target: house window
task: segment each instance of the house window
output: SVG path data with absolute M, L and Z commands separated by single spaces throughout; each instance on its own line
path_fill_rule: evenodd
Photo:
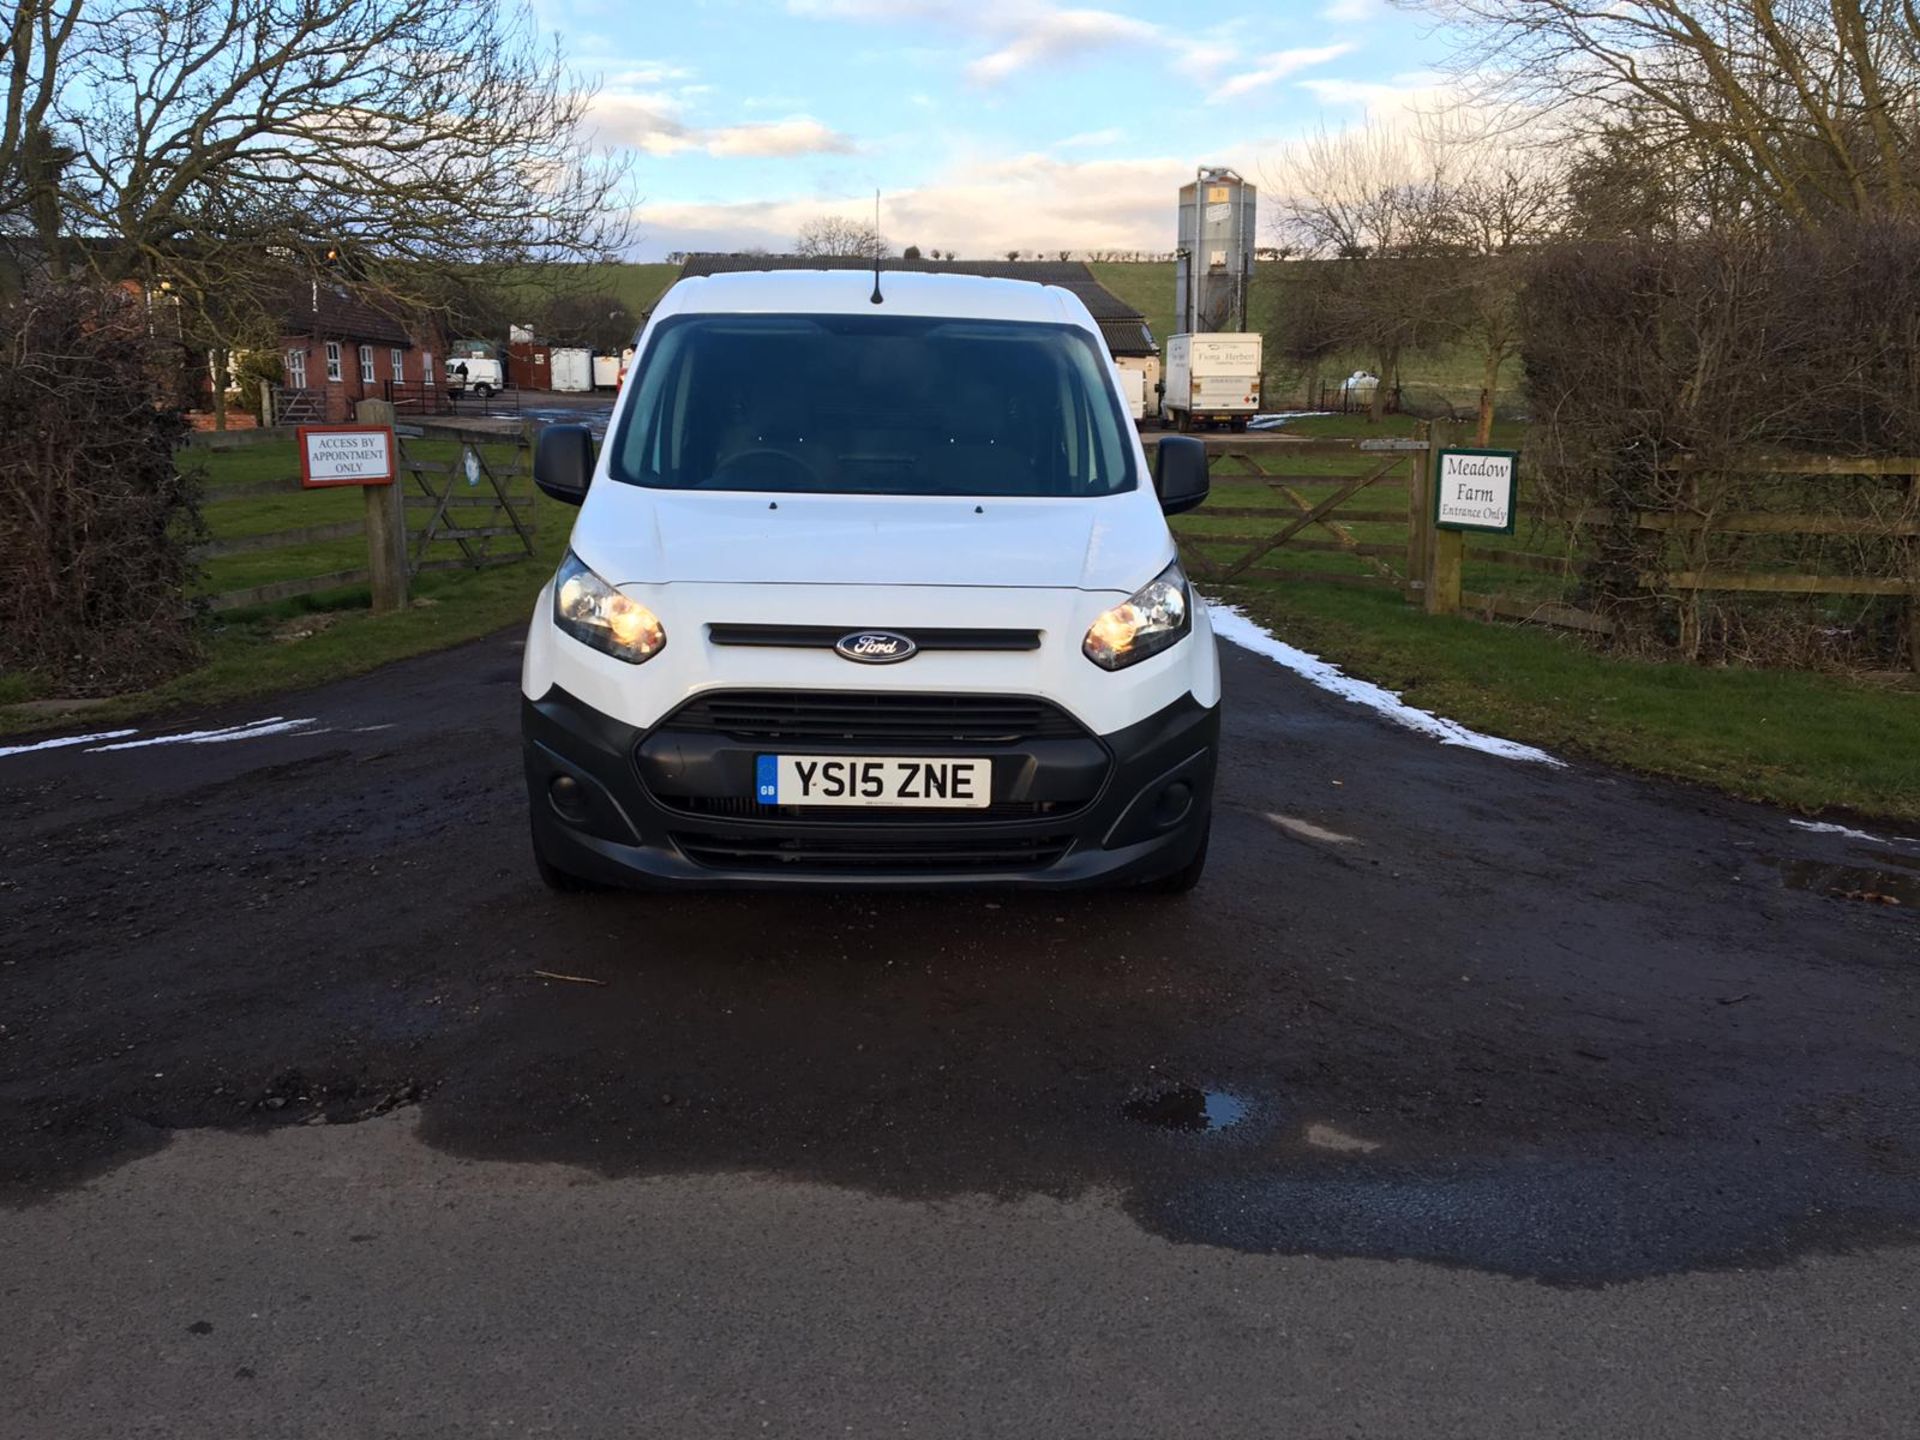
M 340 343 L 332 340 L 325 343 L 326 365 L 326 377 L 328 381 L 337 382 L 342 381 L 342 353 Z
M 365 344 L 358 347 L 361 382 L 365 385 L 372 385 L 375 381 L 375 375 L 373 347 Z
M 307 357 L 305 349 L 290 349 L 285 352 L 284 367 L 288 388 L 303 390 L 307 387 L 306 363 Z
M 433 366 L 433 357 L 431 353 L 423 351 L 421 355 L 421 383 L 425 386 L 432 386 L 435 382 Z
M 396 384 L 404 382 L 404 351 L 399 348 L 392 348 L 390 352 L 391 375 L 392 379 Z

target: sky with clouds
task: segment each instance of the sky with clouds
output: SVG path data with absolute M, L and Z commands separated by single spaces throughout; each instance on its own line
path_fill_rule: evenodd
M 642 203 L 635 259 L 656 260 L 678 250 L 786 249 L 808 218 L 870 213 L 874 188 L 883 191 L 882 230 L 895 242 L 983 257 L 1009 250 L 1171 249 L 1176 188 L 1201 164 L 1230 165 L 1257 183 L 1295 137 L 1394 113 L 1435 78 L 1427 67 L 1436 39 L 1419 19 L 1376 0 L 1306 0 L 1198 7 L 1111 0 L 1097 7 L 1014 0 L 694 0 L 636 5 L 620 0 L 541 0 L 540 19 L 601 87 L 593 118 L 601 142 L 632 150 Z

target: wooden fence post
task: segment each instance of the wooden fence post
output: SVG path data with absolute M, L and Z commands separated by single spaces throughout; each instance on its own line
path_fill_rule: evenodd
M 1909 569 L 1907 578 L 1911 587 L 1905 606 L 1909 668 L 1920 673 L 1920 585 L 1914 585 L 1913 570 Z M 1908 477 L 1907 490 L 1908 496 L 1902 519 L 1912 519 L 1920 505 L 1920 473 Z
M 277 423 L 274 404 L 273 383 L 263 378 L 259 380 L 261 403 L 261 428 L 271 428 Z
M 1425 608 L 1428 614 L 1455 614 L 1461 607 L 1463 536 L 1457 531 L 1440 529 L 1433 521 L 1433 498 L 1436 493 L 1440 451 L 1446 447 L 1448 422 L 1437 419 L 1429 422 L 1428 447 L 1423 457 L 1426 468 L 1427 503 L 1424 522 L 1429 531 L 1428 552 L 1431 558 L 1427 573 Z
M 386 485 L 363 485 L 373 613 L 379 615 L 407 609 L 408 601 L 407 535 L 403 488 L 397 462 L 393 481 Z M 396 420 L 395 407 L 387 400 L 365 399 L 356 404 L 356 422 L 366 425 L 382 425 L 392 429 Z
M 1409 603 L 1422 604 L 1431 579 L 1430 538 L 1431 534 L 1433 454 L 1432 442 L 1433 422 L 1423 422 L 1428 442 L 1427 449 L 1406 455 L 1408 478 L 1408 509 L 1407 596 Z

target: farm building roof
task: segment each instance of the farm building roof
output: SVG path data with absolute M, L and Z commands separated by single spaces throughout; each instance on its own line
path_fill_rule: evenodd
M 1096 316 L 1096 322 L 1111 354 L 1114 358 L 1151 356 L 1158 354 L 1158 348 L 1144 319 L 1137 315 L 1124 319 L 1105 319 Z
M 378 304 L 337 284 L 315 282 L 298 286 L 289 292 L 279 314 L 285 331 L 290 334 L 310 334 L 320 338 L 376 342 L 409 348 L 413 342 L 404 321 Z
M 1085 262 L 1049 260 L 940 260 L 887 257 L 881 261 L 881 271 L 961 274 L 988 278 L 1021 280 L 1064 287 L 1079 297 L 1098 324 L 1113 356 L 1145 356 L 1159 353 L 1144 317 L 1134 307 L 1101 285 Z M 750 271 L 792 269 L 868 270 L 874 262 L 857 257 L 809 257 L 790 255 L 697 253 L 688 256 L 682 267 L 681 278 Z

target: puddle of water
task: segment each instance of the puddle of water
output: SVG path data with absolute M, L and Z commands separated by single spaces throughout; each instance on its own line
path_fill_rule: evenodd
M 1920 870 L 1920 857 L 1903 855 L 1890 852 L 1884 852 L 1857 845 L 1850 848 L 1853 852 L 1869 859 L 1884 863 L 1893 864 L 1907 869 Z
M 1892 907 L 1920 907 L 1920 876 L 1809 859 L 1772 860 L 1778 869 L 1784 885 L 1826 897 Z
M 1122 1106 L 1123 1115 L 1134 1122 L 1187 1133 L 1213 1132 L 1230 1128 L 1245 1119 L 1250 1110 L 1247 1102 L 1226 1092 L 1205 1090 L 1190 1086 L 1177 1086 L 1158 1090 L 1135 1097 Z

